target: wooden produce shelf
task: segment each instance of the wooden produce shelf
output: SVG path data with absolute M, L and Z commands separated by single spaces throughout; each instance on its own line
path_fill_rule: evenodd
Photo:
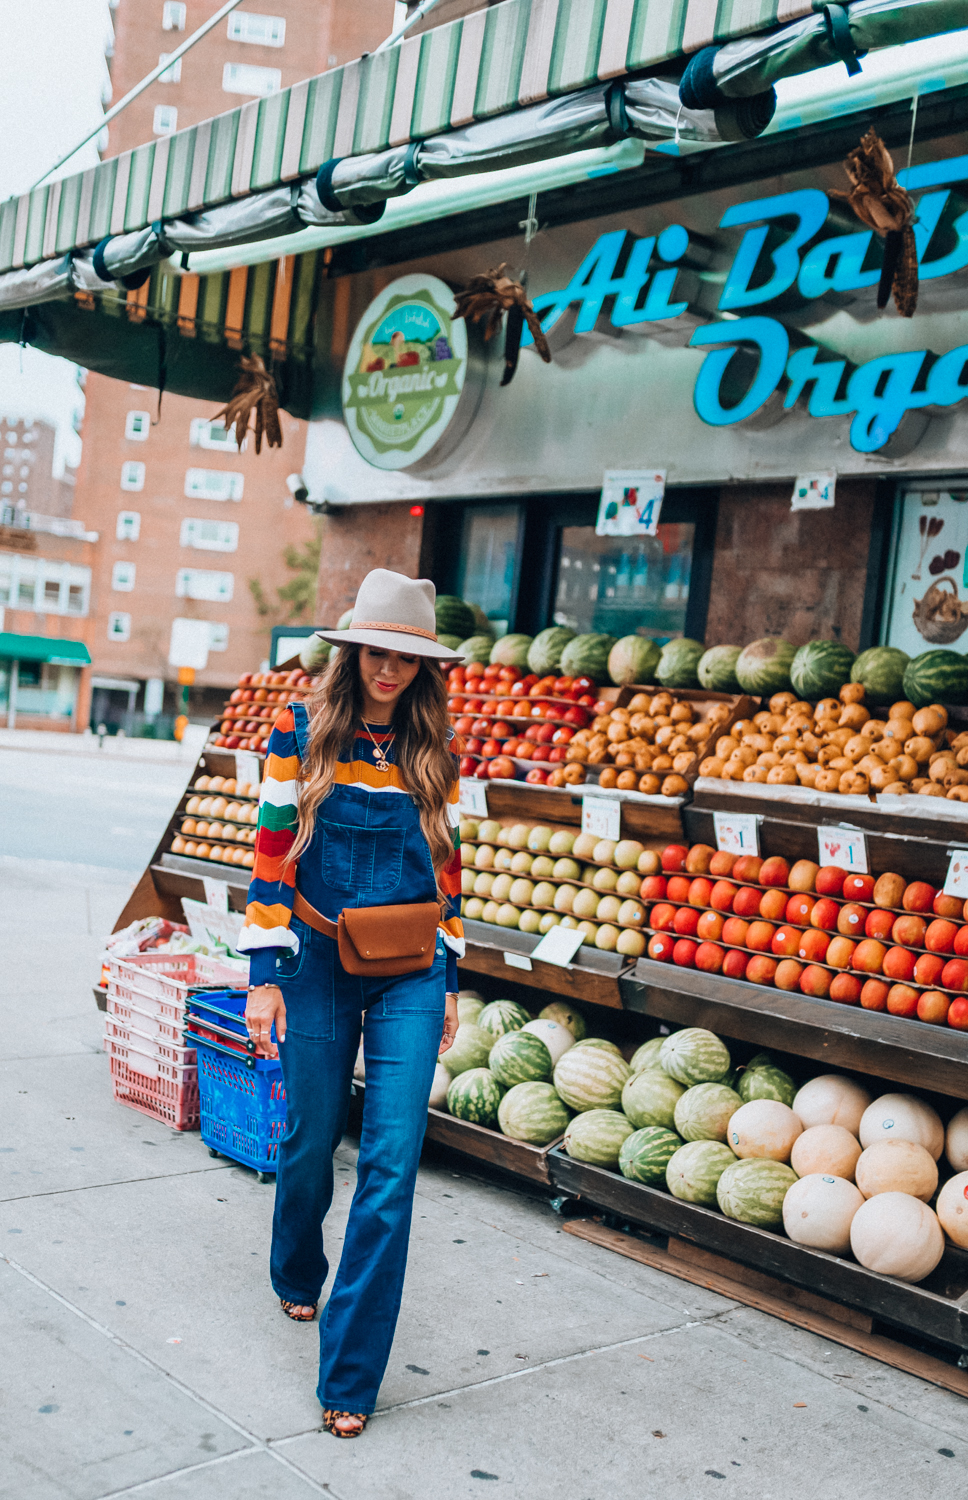
M 632 972 L 621 977 L 620 988 L 625 1008 L 684 1026 L 699 1026 L 736 1039 L 797 1054 L 819 1061 L 833 1071 L 848 1069 L 871 1073 L 881 1078 L 961 1099 L 968 1099 L 968 1033 L 765 986 L 646 959 L 640 959 Z
M 552 788 L 520 782 L 502 781 L 486 782 L 488 817 L 505 821 L 532 821 L 536 823 L 580 827 L 582 818 L 582 798 L 586 793 L 614 799 L 622 803 L 621 824 L 622 836 L 658 846 L 684 837 L 683 816 L 684 798 L 647 797 L 638 793 L 624 793 L 616 789 L 599 791 L 596 783 L 583 783 L 576 787 Z
M 501 928 L 466 917 L 463 921 L 466 944 L 465 958 L 458 962 L 459 970 L 466 974 L 478 973 L 562 995 L 570 998 L 619 1010 L 623 1005 L 619 984 L 619 977 L 628 970 L 629 961 L 620 955 L 582 946 L 567 967 L 534 960 L 530 969 L 520 968 L 507 962 L 505 954 L 529 957 L 541 939 L 538 935 L 524 934 L 513 928 Z
M 160 861 L 151 865 L 150 873 L 155 889 L 165 895 L 179 900 L 183 897 L 202 902 L 206 900 L 204 879 L 220 879 L 226 882 L 229 910 L 244 912 L 251 872 L 240 867 L 227 867 L 216 862 L 163 853 Z

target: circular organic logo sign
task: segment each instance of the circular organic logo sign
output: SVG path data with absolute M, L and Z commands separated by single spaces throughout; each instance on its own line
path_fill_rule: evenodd
M 354 445 L 365 461 L 384 470 L 397 470 L 413 465 L 437 443 L 454 416 L 463 389 L 467 370 L 467 335 L 464 320 L 453 320 L 454 296 L 443 280 L 416 273 L 394 281 L 371 303 L 352 336 L 344 368 L 342 397 L 345 420 Z

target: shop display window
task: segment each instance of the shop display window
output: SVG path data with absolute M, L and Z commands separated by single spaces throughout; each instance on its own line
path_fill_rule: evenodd
M 567 626 L 580 633 L 595 632 L 621 636 L 638 633 L 651 637 L 661 643 L 684 634 L 690 587 L 695 531 L 694 523 L 660 523 L 657 536 L 632 538 L 596 535 L 594 526 L 562 528 L 553 614 L 553 623 Z
M 514 610 L 518 559 L 520 551 L 521 507 L 517 505 L 470 507 L 464 515 L 461 544 L 461 568 L 456 590 L 459 595 L 480 605 L 498 636 L 507 633 Z
M 968 642 L 968 476 L 932 482 L 926 481 L 900 492 L 896 507 L 894 540 L 881 643 L 901 649 L 912 657 L 931 649 L 951 649 L 964 653 Z

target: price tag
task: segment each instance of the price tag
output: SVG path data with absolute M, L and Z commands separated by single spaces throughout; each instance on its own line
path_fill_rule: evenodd
M 582 831 L 598 838 L 618 841 L 621 837 L 621 802 L 615 799 L 596 795 L 587 795 L 582 797 Z
M 251 752 L 235 751 L 236 767 L 236 778 L 237 786 L 245 785 L 254 788 L 253 794 L 257 795 L 260 781 L 261 763 L 259 757 Z
M 472 778 L 461 777 L 459 781 L 459 812 L 465 816 L 486 818 L 488 814 L 486 790 L 486 784 L 482 781 Z
M 944 894 L 955 896 L 959 898 L 968 898 L 968 850 L 955 849 L 951 851 L 948 870 L 943 887 Z
M 559 926 L 552 927 L 544 936 L 531 954 L 532 960 L 538 960 L 564 967 L 568 966 L 582 943 L 584 937 L 580 931 Z
M 240 936 L 245 914 L 240 912 L 218 911 L 201 902 L 185 897 L 182 901 L 185 918 L 193 938 L 209 946 L 221 944 L 234 951 Z
M 718 850 L 738 855 L 758 855 L 760 851 L 759 844 L 759 817 L 754 814 L 733 814 L 714 812 L 715 836 Z
M 821 865 L 836 865 L 849 872 L 869 873 L 869 864 L 866 837 L 861 831 L 834 827 L 818 827 L 819 861 Z
M 202 881 L 205 893 L 206 905 L 214 910 L 222 912 L 228 911 L 228 889 L 226 880 L 202 876 Z
M 503 955 L 505 964 L 513 968 L 530 972 L 532 971 L 532 962 L 530 957 L 525 955 L 506 951 Z

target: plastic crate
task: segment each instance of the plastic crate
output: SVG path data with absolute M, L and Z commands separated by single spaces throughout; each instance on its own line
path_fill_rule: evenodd
M 184 1131 L 199 1129 L 199 1093 L 197 1068 L 181 1070 L 181 1081 L 172 1075 L 177 1071 L 169 1065 L 159 1065 L 159 1076 L 149 1076 L 137 1070 L 142 1060 L 139 1055 L 112 1043 L 108 1046 L 114 1097 L 117 1101 L 173 1128 Z
M 193 989 L 238 986 L 241 977 L 237 970 L 201 955 L 152 953 L 126 959 L 109 958 L 109 984 L 133 986 L 143 995 L 184 1004 Z
M 196 1065 L 195 1044 L 187 1045 L 179 1034 L 175 1039 L 162 1037 L 137 1025 L 137 1018 L 120 1019 L 108 1013 L 105 1023 L 105 1050 L 110 1051 L 110 1043 L 115 1042 L 150 1059 L 164 1062 L 181 1067 Z
M 256 1170 L 261 1181 L 276 1173 L 279 1146 L 286 1133 L 286 1098 L 280 1063 L 275 1060 L 243 1056 L 221 1045 L 210 1044 L 199 1040 L 197 1044 L 198 1080 L 202 1139 L 213 1155 L 220 1154 Z
M 193 994 L 189 999 L 185 1013 L 185 1036 L 196 1041 L 202 1040 L 240 1054 L 254 1055 L 244 1017 L 248 992 L 236 989 L 204 994 Z M 270 1041 L 277 1043 L 274 1024 L 270 1031 Z
M 134 1027 L 142 1034 L 163 1041 L 183 1045 L 184 1025 L 184 1011 L 177 1003 L 144 997 L 132 989 L 112 986 L 109 990 L 106 999 L 106 1015 L 121 1026 L 129 1025 Z

